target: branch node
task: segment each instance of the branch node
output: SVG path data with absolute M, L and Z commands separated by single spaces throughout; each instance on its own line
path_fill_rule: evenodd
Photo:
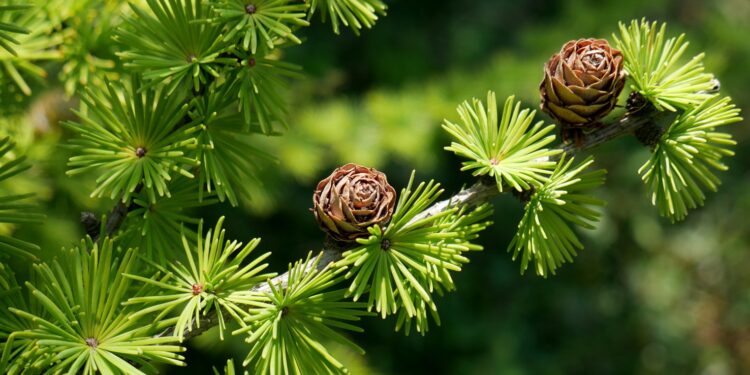
M 192 294 L 195 295 L 200 295 L 203 291 L 203 285 L 199 284 L 192 284 L 191 289 Z
M 520 201 L 525 204 L 529 202 L 536 190 L 532 185 L 529 189 L 520 190 L 512 189 L 511 190 L 512 195 L 516 197 Z
M 389 239 L 385 238 L 383 238 L 381 242 L 380 247 L 383 251 L 385 251 L 389 250 L 391 246 L 391 242 Z
M 659 141 L 661 137 L 665 130 L 663 127 L 659 126 L 653 122 L 645 122 L 643 125 L 635 129 L 634 129 L 633 133 L 636 139 L 643 145 L 648 147 L 653 150 Z
M 91 338 L 86 338 L 85 341 L 86 345 L 92 348 L 92 349 L 96 349 L 98 346 L 98 341 L 96 338 L 90 337 Z
M 94 213 L 89 211 L 84 211 L 80 213 L 80 221 L 83 226 L 85 231 L 87 235 L 93 239 L 98 238 L 100 231 L 101 223 Z
M 662 125 L 662 113 L 657 110 L 645 97 L 638 92 L 635 91 L 630 93 L 626 103 L 626 116 L 640 118 L 644 120 L 631 131 L 639 142 L 653 150 L 667 128 Z

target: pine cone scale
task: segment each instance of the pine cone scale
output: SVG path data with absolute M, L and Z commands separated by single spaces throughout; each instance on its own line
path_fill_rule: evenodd
M 604 108 L 608 103 L 600 103 L 602 104 L 578 105 L 572 105 L 568 107 L 571 111 L 582 116 L 589 117 L 593 116 Z
M 564 81 L 566 86 L 585 86 L 585 84 L 575 71 L 567 64 L 561 64 Z
M 548 111 L 556 118 L 560 121 L 567 124 L 584 124 L 588 122 L 588 120 L 577 113 L 569 109 L 559 106 L 552 102 L 547 103 Z
M 549 103 L 557 104 L 559 107 L 561 103 L 569 104 L 586 104 L 585 100 L 574 93 L 571 88 L 566 85 L 556 78 L 552 77 L 551 80 L 553 88 L 551 92 L 555 94 L 555 95 L 558 100 Z
M 575 95 L 583 99 L 584 102 L 594 102 L 601 99 L 606 96 L 607 92 L 593 87 L 587 87 L 571 86 L 570 89 L 573 93 Z

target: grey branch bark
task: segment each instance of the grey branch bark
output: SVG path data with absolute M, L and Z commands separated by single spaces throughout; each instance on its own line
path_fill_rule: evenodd
M 645 108 L 633 114 L 627 114 L 614 121 L 586 134 L 581 144 L 562 144 L 558 146 L 565 154 L 573 155 L 579 152 L 591 149 L 626 134 L 632 134 L 645 127 L 653 127 L 658 130 L 663 129 L 675 114 L 657 111 L 650 108 Z M 437 202 L 427 209 L 413 218 L 411 223 L 438 214 L 451 207 L 460 206 L 476 207 L 488 201 L 501 194 L 493 180 L 481 179 L 471 186 L 460 191 L 448 199 Z M 324 247 L 320 260 L 317 264 L 317 270 L 322 270 L 330 264 L 340 259 L 342 253 L 347 249 L 334 246 L 329 241 Z M 199 335 L 219 323 L 214 312 L 205 316 L 201 317 L 199 327 L 194 325 L 191 331 L 185 332 L 186 339 Z M 285 288 L 288 281 L 289 273 L 283 273 L 252 289 L 258 292 L 270 292 L 269 284 L 278 285 Z M 173 326 L 155 336 L 168 336 L 174 334 Z M 307 262 L 306 267 L 311 270 L 314 260 Z
M 320 255 L 320 258 L 315 269 L 318 271 L 325 269 L 326 266 L 341 259 L 342 250 L 338 248 L 325 248 Z M 288 284 L 289 273 L 287 272 L 274 277 L 266 283 L 260 284 L 252 289 L 252 291 L 259 292 L 271 292 L 270 283 L 278 287 L 285 288 Z M 307 270 L 311 270 L 316 259 L 311 259 L 305 266 Z

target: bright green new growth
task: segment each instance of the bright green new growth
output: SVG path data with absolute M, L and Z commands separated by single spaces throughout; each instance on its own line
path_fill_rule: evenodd
M 194 328 L 200 328 L 200 318 L 210 313 L 216 313 L 219 324 L 220 337 L 223 341 L 223 333 L 226 327 L 225 313 L 243 326 L 243 320 L 250 316 L 241 296 L 260 283 L 276 274 L 260 273 L 268 266 L 263 262 L 271 253 L 265 253 L 250 261 L 246 261 L 261 240 L 253 239 L 243 246 L 241 242 L 224 240 L 225 232 L 222 228 L 224 217 L 218 220 L 214 229 L 208 231 L 204 238 L 202 234 L 202 222 L 199 224 L 196 245 L 190 244 L 183 233 L 182 242 L 188 265 L 172 260 L 168 267 L 147 260 L 153 267 L 161 272 L 164 276 L 147 277 L 131 274 L 125 276 L 154 287 L 156 293 L 132 298 L 124 305 L 145 304 L 149 306 L 131 315 L 128 319 L 136 319 L 152 314 L 156 314 L 156 321 L 164 320 L 176 308 L 179 312 L 174 323 L 174 336 L 182 340 L 186 331 L 190 331 Z
M 605 202 L 589 195 L 590 191 L 603 184 L 606 170 L 583 171 L 593 163 L 593 158 L 589 157 L 581 163 L 573 167 L 573 158 L 560 160 L 554 172 L 546 183 L 536 189 L 525 207 L 525 212 L 513 241 L 509 244 L 508 251 L 513 250 L 514 261 L 521 253 L 521 273 L 525 271 L 530 263 L 534 261 L 536 273 L 541 276 L 554 275 L 556 269 L 564 263 L 573 261 L 573 257 L 583 246 L 572 229 L 571 224 L 588 229 L 594 229 L 592 223 L 598 221 L 600 213 L 593 208 L 597 206 L 603 206 Z
M 70 28 L 64 35 L 64 39 L 60 46 L 62 54 L 59 78 L 64 86 L 67 95 L 81 94 L 84 88 L 95 86 L 104 87 L 105 78 L 112 80 L 117 80 L 115 47 L 117 43 L 113 43 L 111 39 L 114 31 L 122 27 L 123 16 L 125 12 L 126 2 L 87 1 L 87 6 L 93 7 L 93 11 L 76 11 L 66 23 Z
M 274 129 L 274 124 L 279 124 L 285 129 L 287 125 L 287 107 L 286 103 L 287 89 L 287 80 L 295 78 L 302 78 L 301 68 L 297 65 L 281 61 L 268 52 L 262 50 L 256 55 L 239 52 L 238 57 L 241 61 L 238 67 L 231 71 L 238 93 L 233 95 L 239 98 L 240 109 L 243 114 L 247 129 L 252 124 L 258 124 L 261 133 L 269 135 L 279 135 L 278 131 Z
M 222 56 L 223 52 L 231 52 L 233 46 L 222 42 L 222 26 L 207 22 L 212 16 L 212 11 L 205 1 L 195 0 L 147 0 L 151 13 L 131 4 L 137 16 L 125 19 L 129 27 L 123 28 L 116 39 L 127 48 L 125 52 L 117 53 L 121 58 L 128 62 L 126 66 L 143 73 L 143 78 L 153 86 L 159 83 L 166 84 L 166 93 L 172 93 L 183 84 L 197 91 L 204 85 L 220 76 L 220 70 L 223 65 L 236 64 L 236 60 L 230 56 Z
M 443 125 L 444 129 L 456 139 L 445 149 L 470 160 L 463 163 L 462 171 L 471 170 L 474 176 L 487 175 L 495 178 L 499 191 L 503 191 L 504 185 L 520 191 L 543 184 L 554 168 L 555 164 L 550 158 L 560 153 L 560 150 L 544 148 L 554 140 L 555 136 L 551 132 L 555 129 L 554 125 L 545 125 L 540 121 L 531 126 L 536 111 L 521 109 L 521 102 L 514 103 L 514 96 L 506 99 L 499 125 L 495 93 L 490 91 L 487 100 L 487 109 L 476 97 L 471 104 L 464 102 L 457 109 L 462 122 L 456 124 L 446 120 Z
M 309 22 L 305 20 L 308 3 L 294 0 L 254 0 L 249 2 L 245 0 L 217 0 L 215 6 L 217 15 L 214 23 L 227 26 L 227 31 L 223 39 L 235 43 L 240 42 L 243 49 L 255 54 L 258 49 L 259 45 L 264 45 L 269 49 L 273 49 L 280 39 L 287 40 L 300 44 L 301 40 L 293 34 L 295 28 L 302 26 L 308 26 Z
M 324 22 L 329 17 L 330 18 L 333 30 L 338 35 L 340 31 L 340 24 L 350 27 L 355 34 L 359 35 L 359 31 L 363 28 L 371 28 L 377 20 L 379 14 L 384 16 L 387 8 L 385 3 L 379 0 L 311 0 L 310 11 L 309 17 L 312 17 L 315 11 L 319 11 Z
M 666 24 L 649 23 L 645 19 L 640 22 L 632 21 L 628 27 L 620 22 L 620 36 L 613 34 L 616 47 L 622 51 L 624 58 L 624 68 L 629 75 L 628 79 L 632 84 L 632 88 L 643 96 L 659 110 L 666 109 L 672 111 L 687 109 L 700 104 L 709 98 L 710 94 L 706 92 L 714 87 L 713 76 L 704 72 L 702 61 L 704 57 L 703 53 L 695 56 L 687 63 L 680 65 L 680 59 L 688 46 L 683 34 L 676 38 L 665 39 Z
M 147 193 L 148 201 L 156 203 L 157 197 L 170 196 L 168 183 L 176 173 L 192 178 L 193 174 L 187 168 L 200 164 L 186 154 L 197 145 L 192 133 L 196 130 L 192 123 L 182 123 L 187 110 L 180 95 L 165 95 L 161 87 L 152 90 L 142 88 L 139 79 L 133 79 L 128 87 L 120 83 L 108 83 L 106 93 L 90 90 L 80 98 L 88 108 L 89 114 L 78 112 L 80 122 L 66 122 L 67 126 L 80 136 L 70 142 L 79 155 L 71 157 L 68 164 L 72 168 L 66 173 L 73 175 L 93 170 L 101 173 L 97 180 L 97 188 L 92 192 L 91 197 L 107 197 L 127 202 L 137 188 Z
M 32 211 L 37 207 L 35 205 L 27 202 L 34 194 L 0 194 L 0 223 L 20 224 L 25 223 L 39 223 L 44 219 L 44 215 Z M 28 169 L 31 166 L 25 163 L 26 156 L 15 156 L 13 150 L 16 144 L 11 141 L 9 137 L 0 138 L 0 182 L 1 182 Z M 38 246 L 31 243 L 0 234 L 0 254 L 8 254 L 34 260 L 37 259 L 35 253 L 39 250 Z
M 196 134 L 198 144 L 196 157 L 201 165 L 201 171 L 197 176 L 199 188 L 199 198 L 204 199 L 208 196 L 216 195 L 220 201 L 228 200 L 233 206 L 237 206 L 240 197 L 249 198 L 250 194 L 248 182 L 257 180 L 256 174 L 257 170 L 256 160 L 272 160 L 272 157 L 259 150 L 255 145 L 256 140 L 252 138 L 253 133 L 260 129 L 248 129 L 243 117 L 237 109 L 235 84 L 223 84 L 215 89 L 216 94 L 193 99 L 193 108 L 189 114 L 192 119 L 200 120 L 199 130 Z
M 326 341 L 332 341 L 346 345 L 364 355 L 364 350 L 342 335 L 341 331 L 362 332 L 362 329 L 351 323 L 371 314 L 364 310 L 366 304 L 348 301 L 345 297 L 346 289 L 331 289 L 344 280 L 341 274 L 345 269 L 319 265 L 320 256 L 311 259 L 311 252 L 305 260 L 290 264 L 286 285 L 272 281 L 268 281 L 268 291 L 260 291 L 249 293 L 246 297 L 247 302 L 252 305 L 245 320 L 248 325 L 233 333 L 248 333 L 247 342 L 253 346 L 242 365 L 251 367 L 256 374 L 314 374 L 347 373 L 346 368 L 330 354 L 322 343 Z
M 4 46 L 0 50 L 0 78 L 9 77 L 24 95 L 31 95 L 31 87 L 28 78 L 40 79 L 46 76 L 46 70 L 39 66 L 41 62 L 60 59 L 61 53 L 55 49 L 63 40 L 61 33 L 52 32 L 59 25 L 45 16 L 44 2 L 39 2 L 43 4 L 20 8 L 14 5 L 0 6 L 0 45 Z M 1 36 L 11 36 L 2 30 L 12 31 L 25 30 L 29 33 L 16 33 L 12 36 L 12 40 Z M 3 39 L 16 43 L 10 50 L 6 48 Z
M 10 334 L 4 348 L 0 371 L 4 372 L 12 354 L 17 354 L 13 366 L 25 366 L 56 373 L 115 373 L 144 374 L 136 365 L 153 372 L 152 361 L 184 366 L 181 347 L 173 344 L 178 340 L 173 337 L 154 337 L 150 335 L 152 323 L 150 319 L 129 319 L 136 310 L 122 304 L 130 291 L 130 280 L 122 275 L 131 271 L 135 263 L 134 251 L 128 250 L 116 255 L 112 240 L 106 239 L 101 246 L 84 240 L 79 247 L 61 251 L 60 260 L 33 265 L 38 279 L 33 283 L 25 283 L 40 306 L 39 312 L 21 310 L 22 306 L 10 306 L 10 311 L 31 323 L 31 328 L 16 331 Z M 39 355 L 26 357 L 22 351 L 12 351 L 13 346 L 21 344 L 36 347 Z
M 427 310 L 437 319 L 437 311 L 432 294 L 455 289 L 450 273 L 461 271 L 461 265 L 468 262 L 464 252 L 483 249 L 478 245 L 470 242 L 491 223 L 486 220 L 492 211 L 490 206 L 484 205 L 467 214 L 465 210 L 454 207 L 424 218 L 416 217 L 436 201 L 442 192 L 439 185 L 432 181 L 413 187 L 413 172 L 408 186 L 402 190 L 390 223 L 383 230 L 378 226 L 369 226 L 370 238 L 357 240 L 360 246 L 343 253 L 340 261 L 336 263 L 337 267 L 351 267 L 345 277 L 353 279 L 347 293 L 357 302 L 364 294 L 368 295 L 368 310 L 374 309 L 384 318 L 388 315 L 400 313 L 397 328 L 405 325 L 408 334 L 412 319 L 417 319 L 417 330 L 424 334 L 427 328 Z
M 484 204 L 476 208 L 470 210 L 463 206 L 452 214 L 444 216 L 436 221 L 433 225 L 441 230 L 442 238 L 436 242 L 429 243 L 434 249 L 441 248 L 448 248 L 452 245 L 456 248 L 466 251 L 483 251 L 483 246 L 471 242 L 479 237 L 479 233 L 493 224 L 488 220 L 493 211 L 491 204 Z M 396 324 L 396 332 L 403 328 L 406 335 L 410 335 L 412 324 L 420 334 L 425 335 L 429 328 L 429 315 L 440 326 L 440 321 L 434 296 L 430 302 L 423 301 L 417 287 L 406 287 L 407 293 L 411 294 L 402 298 L 414 300 L 414 311 L 403 308 L 399 309 Z M 433 295 L 441 296 L 448 291 L 452 291 L 456 289 L 451 276 L 450 269 L 433 264 L 426 263 L 429 278 L 435 278 L 436 282 L 432 283 L 434 290 Z M 415 243 L 415 247 L 420 246 Z
M 26 10 L 30 8 L 30 5 L 24 4 L 15 4 L 11 5 L 0 5 L 0 47 L 14 55 L 17 55 L 12 45 L 20 43 L 13 36 L 13 34 L 28 34 L 30 30 L 16 25 L 14 23 L 6 22 L 7 16 L 10 12 Z
M 727 98 L 719 99 L 714 93 L 719 89 L 712 75 L 704 72 L 702 52 L 681 66 L 679 60 L 688 46 L 683 34 L 676 38 L 665 39 L 666 24 L 649 23 L 643 20 L 639 23 L 633 20 L 628 27 L 620 23 L 620 37 L 614 37 L 625 58 L 625 68 L 630 75 L 633 88 L 659 110 L 679 111 L 678 116 L 660 137 L 649 160 L 638 170 L 649 189 L 652 203 L 659 208 L 660 214 L 676 221 L 684 219 L 690 209 L 702 205 L 705 199 L 703 188 L 716 191 L 720 181 L 711 169 L 726 170 L 727 166 L 721 162 L 722 157 L 734 155 L 729 148 L 735 144 L 729 134 L 714 131 L 717 127 L 741 121 L 738 110 Z
M 684 219 L 689 210 L 702 205 L 705 199 L 702 187 L 715 192 L 721 182 L 712 169 L 723 171 L 729 169 L 722 161 L 723 156 L 733 156 L 732 146 L 736 145 L 730 134 L 716 131 L 718 127 L 743 121 L 739 114 L 740 110 L 732 103 L 730 98 L 714 96 L 693 109 L 678 116 L 663 135 L 657 144 L 651 157 L 638 171 L 650 191 L 652 204 L 658 206 L 660 214 L 676 221 Z
M 46 367 L 52 357 L 51 353 L 36 345 L 38 340 L 21 340 L 9 341 L 10 335 L 14 332 L 34 329 L 36 324 L 12 312 L 9 308 L 14 308 L 31 313 L 36 316 L 47 318 L 48 316 L 39 301 L 32 295 L 30 290 L 19 285 L 14 272 L 8 267 L 0 262 L 0 313 L 0 351 L 6 353 L 0 361 L 0 371 L 10 374 L 19 374 L 25 369 L 25 365 L 33 358 L 38 365 L 39 369 Z M 35 278 L 32 272 L 30 281 L 35 284 Z

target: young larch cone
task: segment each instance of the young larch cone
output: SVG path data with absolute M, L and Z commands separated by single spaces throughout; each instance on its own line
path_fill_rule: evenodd
M 541 109 L 556 119 L 562 125 L 564 134 L 567 129 L 584 130 L 589 126 L 598 126 L 597 122 L 611 111 L 617 103 L 618 98 L 624 87 L 626 74 L 623 68 L 623 57 L 620 51 L 610 47 L 607 41 L 602 39 L 581 39 L 567 42 L 544 66 L 544 78 L 540 86 L 541 98 Z
M 313 212 L 321 228 L 337 241 L 350 242 L 369 235 L 367 228 L 373 225 L 384 226 L 392 217 L 396 199 L 396 191 L 387 181 L 385 174 L 374 169 L 350 163 L 335 169 L 331 175 L 323 180 L 318 184 L 313 196 Z

